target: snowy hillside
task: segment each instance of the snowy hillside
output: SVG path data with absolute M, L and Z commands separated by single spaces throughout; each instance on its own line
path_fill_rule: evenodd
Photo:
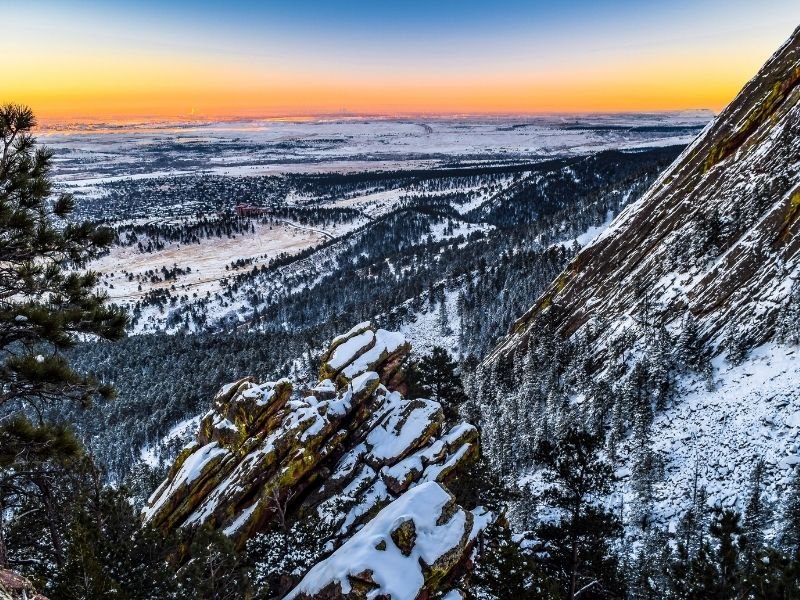
M 800 28 L 732 102 L 639 200 L 629 206 L 603 233 L 577 255 L 484 362 L 474 383 L 485 419 L 484 438 L 490 453 L 503 468 L 529 482 L 536 479 L 531 449 L 538 439 L 577 421 L 605 432 L 608 456 L 614 460 L 620 477 L 615 505 L 634 536 L 646 533 L 648 521 L 673 531 L 700 492 L 708 505 L 744 509 L 753 484 L 776 512 L 800 461 L 800 356 L 798 348 L 800 268 Z M 518 433 L 522 441 L 509 439 L 508 428 Z M 507 417 L 493 408 L 495 402 L 505 407 Z

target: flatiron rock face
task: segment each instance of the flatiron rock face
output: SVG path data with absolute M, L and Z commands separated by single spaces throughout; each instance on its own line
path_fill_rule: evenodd
M 546 323 L 563 336 L 571 336 L 592 319 L 603 318 L 611 330 L 617 325 L 624 329 L 633 324 L 632 316 L 645 313 L 666 323 L 679 322 L 688 312 L 694 316 L 706 341 L 720 341 L 732 334 L 745 337 L 752 347 L 772 339 L 778 314 L 799 275 L 800 257 L 800 27 L 735 98 L 642 197 L 619 215 L 608 229 L 576 256 L 566 270 L 515 324 L 512 331 L 491 356 L 490 361 L 524 343 L 530 331 Z
M 380 564 L 391 554 L 400 553 L 416 590 L 415 595 L 447 574 L 456 565 L 468 559 L 468 552 L 487 515 L 474 515 L 458 506 L 444 486 L 452 474 L 479 455 L 478 429 L 464 422 L 446 429 L 441 405 L 429 399 L 405 399 L 402 364 L 411 349 L 402 334 L 386 331 L 364 322 L 334 340 L 322 359 L 319 380 L 313 387 L 297 391 L 290 380 L 258 383 L 248 378 L 226 385 L 215 396 L 211 410 L 202 417 L 196 439 L 180 452 L 167 478 L 152 495 L 144 510 L 144 519 L 165 530 L 207 524 L 223 531 L 240 549 L 251 536 L 269 529 L 282 506 L 290 511 L 325 510 L 336 515 L 335 551 L 329 560 L 338 565 L 351 548 L 363 548 L 365 535 L 380 535 L 387 541 L 372 568 L 365 553 L 360 573 L 342 572 L 335 581 L 322 582 L 321 588 L 372 590 L 382 586 Z M 294 595 L 309 597 L 309 585 Z M 424 542 L 429 536 L 442 537 L 436 544 Z M 404 526 L 393 517 L 406 515 Z M 404 598 L 389 591 L 387 598 Z
M 637 477 L 655 479 L 646 510 L 660 527 L 676 527 L 700 481 L 710 505 L 745 511 L 751 475 L 757 466 L 763 470 L 762 487 L 766 503 L 778 507 L 800 465 L 800 227 L 800 27 L 639 200 L 628 206 L 601 235 L 579 252 L 565 270 L 533 304 L 478 369 L 475 400 L 483 412 L 483 440 L 487 455 L 501 465 L 511 439 L 515 453 L 527 436 L 529 449 L 520 463 L 509 466 L 526 475 L 536 473 L 532 449 L 538 438 L 569 422 L 604 427 L 614 451 L 625 522 L 636 523 Z M 645 449 L 661 467 L 646 475 L 634 474 Z M 632 438 L 636 420 L 646 431 L 638 442 Z M 575 355 L 554 353 L 557 344 Z M 767 535 L 778 535 L 777 527 L 770 527 Z M 490 377 L 501 383 L 493 388 Z

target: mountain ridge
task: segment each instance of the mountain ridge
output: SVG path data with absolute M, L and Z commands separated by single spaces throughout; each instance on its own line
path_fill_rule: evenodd
M 800 26 L 738 95 L 658 179 L 643 197 L 625 209 L 603 234 L 582 250 L 529 310 L 513 326 L 511 332 L 484 361 L 491 362 L 514 346 L 539 319 L 546 318 L 561 335 L 571 336 L 595 314 L 619 314 L 621 304 L 607 300 L 613 288 L 618 298 L 631 292 L 632 277 L 638 276 L 637 287 L 664 293 L 667 286 L 654 275 L 665 276 L 670 270 L 653 263 L 653 251 L 681 240 L 675 234 L 677 222 L 691 233 L 724 215 L 735 221 L 724 203 L 738 201 L 737 212 L 750 211 L 753 221 L 745 231 L 725 230 L 716 233 L 720 254 L 712 258 L 718 263 L 706 272 L 690 273 L 693 280 L 685 298 L 667 299 L 662 308 L 669 321 L 687 309 L 700 319 L 725 302 L 736 290 L 719 276 L 732 273 L 739 287 L 760 268 L 770 268 L 758 279 L 766 283 L 775 272 L 775 264 L 766 265 L 753 247 L 756 242 L 774 249 L 785 269 L 796 269 L 800 238 L 796 233 L 800 204 L 800 184 L 796 180 L 800 157 L 795 149 L 800 137 L 798 111 L 800 92 Z M 705 337 L 711 338 L 727 326 L 727 322 L 706 323 Z M 752 331 L 752 346 L 769 339 L 771 324 L 760 332 Z M 741 199 L 745 193 L 764 196 L 748 203 Z

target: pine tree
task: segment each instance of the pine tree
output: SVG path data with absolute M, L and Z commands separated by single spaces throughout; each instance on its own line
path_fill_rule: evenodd
M 652 386 L 654 391 L 655 401 L 655 407 L 658 411 L 663 410 L 667 407 L 667 403 L 674 388 L 674 373 L 675 367 L 672 353 L 673 351 L 674 342 L 665 327 L 660 327 L 656 335 L 652 365 Z
M 718 513 L 709 530 L 711 535 L 717 542 L 717 548 L 716 552 L 719 578 L 717 586 L 720 591 L 734 597 L 741 588 L 740 558 L 743 544 L 745 539 L 743 536 L 744 532 L 741 527 L 739 514 L 729 510 Z
M 441 403 L 448 423 L 453 423 L 458 419 L 461 406 L 466 402 L 467 398 L 461 378 L 458 373 L 458 364 L 444 348 L 435 346 L 429 355 L 424 356 L 417 362 L 412 364 L 407 371 L 407 378 L 409 382 L 409 396 L 414 397 L 427 396 Z
M 643 530 L 649 529 L 650 525 L 655 493 L 654 486 L 661 478 L 663 467 L 662 459 L 652 450 L 649 430 L 646 430 L 642 437 L 634 436 L 632 454 L 632 462 L 631 483 L 634 494 L 633 513 L 634 522 Z
M 603 441 L 602 437 L 571 427 L 557 446 L 547 440 L 541 442 L 535 457 L 543 470 L 543 480 L 553 483 L 543 490 L 538 500 L 539 504 L 556 512 L 559 520 L 544 522 L 538 528 L 535 536 L 544 543 L 544 551 L 548 557 L 545 562 L 546 571 L 559 580 L 565 598 L 574 599 L 579 591 L 592 589 L 592 596 L 599 590 L 605 590 L 609 593 L 619 592 L 623 587 L 616 562 L 610 555 L 608 548 L 610 541 L 620 536 L 622 529 L 618 519 L 600 503 L 610 493 L 614 477 L 612 467 L 599 456 Z
M 683 367 L 699 373 L 705 373 L 708 368 L 708 359 L 705 346 L 700 336 L 699 327 L 696 320 L 691 313 L 688 312 L 683 322 L 682 331 L 677 343 L 677 349 L 679 361 Z
M 784 548 L 800 557 L 800 471 L 794 475 L 783 506 L 782 520 L 783 526 L 781 534 L 781 544 Z
M 40 411 L 58 401 L 67 400 L 83 405 L 96 395 L 110 395 L 110 390 L 91 378 L 75 372 L 63 357 L 62 351 L 71 347 L 79 335 L 113 339 L 124 335 L 126 318 L 122 310 L 105 306 L 106 297 L 95 289 L 99 281 L 95 273 L 78 271 L 112 242 L 113 232 L 86 222 L 76 223 L 67 219 L 76 205 L 70 194 L 61 194 L 52 200 L 52 183 L 49 176 L 53 154 L 49 149 L 38 147 L 31 133 L 36 121 L 30 107 L 8 104 L 0 107 L 0 296 L 0 347 L 4 351 L 0 363 L 0 407 L 31 406 Z M 39 427 L 27 426 L 21 416 L 0 424 L 0 434 L 5 444 L 19 450 L 13 459 L 8 453 L 0 466 L 0 512 L 15 500 L 7 496 L 11 488 L 16 499 L 28 492 L 36 494 L 35 475 L 65 443 L 64 431 L 45 425 Z M 3 546 L 4 534 L 0 532 L 0 566 L 4 565 L 7 553 Z M 30 474 L 26 481 L 20 480 L 19 471 Z M 69 454 L 74 451 L 73 443 L 67 443 Z M 43 447 L 50 455 L 42 461 Z
M 438 318 L 440 335 L 443 337 L 449 337 L 453 332 L 450 323 L 445 299 L 443 298 L 440 304 L 439 314 Z
M 724 344 L 727 351 L 727 360 L 732 365 L 738 365 L 744 362 L 748 354 L 748 346 L 746 338 L 742 332 L 738 330 L 733 330 L 726 338 Z
M 101 389 L 95 382 L 74 372 L 59 353 L 74 344 L 78 334 L 114 338 L 123 336 L 126 319 L 122 310 L 105 305 L 106 296 L 95 290 L 99 277 L 91 272 L 71 271 L 72 267 L 82 267 L 110 244 L 113 238 L 112 231 L 87 223 L 74 223 L 67 220 L 75 205 L 72 195 L 61 194 L 51 202 L 52 184 L 49 175 L 53 153 L 45 148 L 37 148 L 30 132 L 36 122 L 29 108 L 15 105 L 0 106 L 0 143 L 3 149 L 0 161 L 0 256 L 0 344 L 5 353 L 0 369 L 1 392 L 0 405 L 17 400 L 34 403 L 66 397 L 84 402 Z
M 475 599 L 509 600 L 519 598 L 556 599 L 560 597 L 557 583 L 543 574 L 531 554 L 522 550 L 519 544 L 512 539 L 511 532 L 506 523 L 494 522 L 483 535 L 481 541 L 481 549 L 473 572 L 469 574 L 469 584 L 468 598 Z
M 655 600 L 663 598 L 668 585 L 668 571 L 670 563 L 670 556 L 669 533 L 664 529 L 652 528 L 646 535 L 629 571 L 629 584 L 628 597 L 640 600 Z
M 178 578 L 184 596 L 212 600 L 238 600 L 249 597 L 251 593 L 250 569 L 246 558 L 237 554 L 230 539 L 221 532 L 208 527 L 201 527 L 199 531 L 193 532 L 189 554 L 191 558 L 178 572 Z
M 762 490 L 765 464 L 763 458 L 758 458 L 751 472 L 749 496 L 745 510 L 744 525 L 743 529 L 748 539 L 749 547 L 754 551 L 758 550 L 763 544 L 764 540 L 764 529 L 768 522 L 767 508 L 765 505 Z
M 784 304 L 779 312 L 776 325 L 776 338 L 783 343 L 791 345 L 795 345 L 800 344 L 800 281 L 795 281 L 789 294 Z

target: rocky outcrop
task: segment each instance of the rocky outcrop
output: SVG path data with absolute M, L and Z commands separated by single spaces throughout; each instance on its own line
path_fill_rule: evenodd
M 463 559 L 465 548 L 468 548 L 482 525 L 480 518 L 458 506 L 446 489 L 433 481 L 415 487 L 387 506 L 329 557 L 313 567 L 286 599 L 341 598 L 362 600 L 366 598 L 390 598 L 394 600 L 413 600 L 419 597 L 422 590 L 436 585 Z
M 31 581 L 17 573 L 7 569 L 0 569 L 0 600 L 47 600 L 47 598 L 36 591 Z
M 479 451 L 477 428 L 463 422 L 447 429 L 440 404 L 429 399 L 405 399 L 402 365 L 411 348 L 402 335 L 363 323 L 335 339 L 321 361 L 319 382 L 311 388 L 299 390 L 287 379 L 259 384 L 248 378 L 224 386 L 215 397 L 212 409 L 202 417 L 196 439 L 181 451 L 167 478 L 152 495 L 144 511 L 144 519 L 165 530 L 207 524 L 225 532 L 239 548 L 254 534 L 270 529 L 279 513 L 301 514 L 310 510 L 322 511 L 336 522 L 330 560 L 350 554 L 345 548 L 363 548 L 365 532 L 382 536 L 384 548 L 375 558 L 378 563 L 397 552 L 416 570 L 417 592 L 443 578 L 457 564 L 465 560 L 474 537 L 473 514 L 458 506 L 443 486 L 458 469 L 475 458 Z M 363 564 L 360 573 L 349 572 L 324 585 L 370 591 L 382 587 L 380 569 Z M 435 551 L 425 545 L 426 538 L 447 534 Z M 405 516 L 403 523 L 385 515 Z M 308 589 L 295 595 L 307 597 Z

